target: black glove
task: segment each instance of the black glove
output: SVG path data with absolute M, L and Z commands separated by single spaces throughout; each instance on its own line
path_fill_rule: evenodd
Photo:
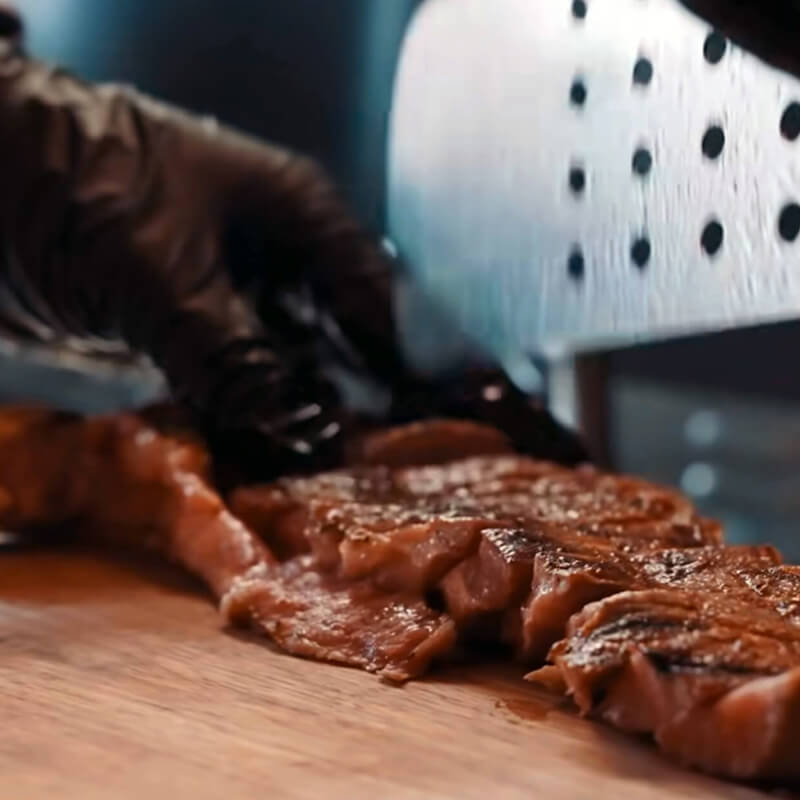
M 222 440 L 239 432 L 260 433 L 260 455 L 281 469 L 303 469 L 314 454 L 320 464 L 336 460 L 339 398 L 320 372 L 319 342 L 373 375 L 391 377 L 402 368 L 395 345 L 389 269 L 378 247 L 354 223 L 324 173 L 311 161 L 164 106 L 119 87 L 95 87 L 25 57 L 16 46 L 18 30 L 10 16 L 0 13 L 6 46 L 0 58 L 0 155 L 4 163 L 0 186 L 0 230 L 6 314 L 14 301 L 16 321 L 54 336 L 90 336 L 122 339 L 133 350 L 150 355 L 164 370 L 176 395 L 201 413 Z
M 197 412 L 222 458 L 257 468 L 259 476 L 324 468 L 338 462 L 345 416 L 335 388 L 324 378 L 323 365 L 331 356 L 391 386 L 410 384 L 396 344 L 391 299 L 391 268 L 379 247 L 357 227 L 324 174 L 313 162 L 157 103 L 120 87 L 95 87 L 28 58 L 18 49 L 19 25 L 0 13 L 0 94 L 0 155 L 4 160 L 0 194 L 0 299 L 21 325 L 51 335 L 117 338 L 162 366 L 176 396 Z M 467 383 L 458 404 L 452 401 L 452 385 L 426 388 L 429 401 L 416 415 L 468 416 L 497 424 L 515 438 L 505 414 L 481 406 Z M 523 426 L 526 442 L 548 444 L 553 431 L 547 414 L 515 396 L 513 426 Z

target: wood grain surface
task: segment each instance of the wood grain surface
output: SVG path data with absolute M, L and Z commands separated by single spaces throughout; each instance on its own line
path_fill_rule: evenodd
M 700 776 L 667 763 L 651 746 L 580 719 L 558 701 L 524 684 L 518 668 L 480 666 L 448 668 L 427 680 L 397 690 L 356 671 L 298 660 L 276 653 L 260 640 L 223 631 L 211 602 L 195 585 L 175 572 L 77 550 L 0 552 L 0 799 L 9 800 L 112 798 L 178 799 L 233 798 L 421 798 L 545 798 L 585 800 L 661 800 L 667 798 L 761 800 L 773 795 Z

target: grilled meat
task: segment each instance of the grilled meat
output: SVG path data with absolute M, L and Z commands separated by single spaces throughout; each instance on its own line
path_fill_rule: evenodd
M 201 578 L 216 595 L 223 595 L 235 578 L 255 565 L 275 560 L 264 543 L 231 514 L 209 482 L 209 463 L 204 447 L 191 437 L 163 436 L 134 416 L 125 415 L 87 420 L 68 415 L 25 409 L 5 409 L 0 416 L 0 483 L 6 500 L 0 507 L 0 521 L 7 527 L 20 529 L 69 528 L 106 544 L 149 549 L 177 562 Z
M 682 762 L 716 774 L 746 779 L 796 780 L 800 774 L 796 754 L 800 722 L 800 573 L 796 568 L 740 564 L 731 571 L 720 563 L 720 570 L 710 570 L 701 588 L 668 588 L 623 592 L 588 606 L 570 621 L 566 638 L 555 646 L 550 657 L 580 709 L 628 731 L 652 733 L 662 750 Z M 552 674 L 545 673 L 545 679 L 552 683 Z
M 489 642 L 507 645 L 519 660 L 541 667 L 528 677 L 573 696 L 580 709 L 628 731 L 651 733 L 664 751 L 684 762 L 724 776 L 789 780 L 800 778 L 800 764 L 793 757 L 795 736 L 800 732 L 800 568 L 786 566 L 772 547 L 724 547 L 719 525 L 698 516 L 691 504 L 677 493 L 637 479 L 610 475 L 585 467 L 570 469 L 508 453 L 502 436 L 450 423 L 418 424 L 358 444 L 369 464 L 336 472 L 237 489 L 225 504 L 214 489 L 203 443 L 177 429 L 160 430 L 133 415 L 84 421 L 67 415 L 18 410 L 0 413 L 0 523 L 29 529 L 66 525 L 108 543 L 150 547 L 200 576 L 217 596 L 227 620 L 263 631 L 286 652 L 364 668 L 392 680 L 408 680 L 453 653 L 459 643 Z M 437 460 L 457 455 L 467 457 L 439 465 L 398 466 L 407 461 Z
M 455 627 L 448 617 L 432 609 L 417 595 L 406 593 L 389 593 L 378 590 L 370 581 L 352 581 L 321 571 L 311 556 L 302 556 L 277 565 L 262 565 L 243 575 L 222 599 L 222 611 L 229 620 L 266 632 L 279 647 L 295 655 L 359 667 L 394 681 L 404 681 L 425 671 L 433 659 L 445 657 L 453 650 L 457 639 Z
M 434 420 L 425 422 L 413 423 L 364 436 L 349 447 L 348 460 L 352 463 L 362 465 L 380 465 L 396 467 L 442 464 L 480 455 L 512 453 L 514 449 L 507 436 L 494 428 L 466 421 L 454 420 Z
M 210 467 L 204 447 L 194 438 L 171 430 L 167 436 L 133 415 L 90 419 L 21 408 L 0 413 L 0 523 L 29 531 L 46 528 L 68 529 L 105 544 L 149 549 L 174 561 L 202 579 L 221 602 L 222 610 L 232 620 L 263 631 L 288 652 L 375 670 L 392 680 L 405 680 L 425 670 L 432 658 L 451 651 L 456 639 L 454 626 L 447 616 L 427 606 L 421 597 L 408 592 L 384 593 L 367 581 L 354 581 L 324 572 L 318 560 L 302 555 L 280 563 L 269 547 L 231 512 L 210 484 Z M 329 500 L 357 495 L 358 480 L 349 475 L 310 480 L 306 497 L 327 495 Z M 372 497 L 378 489 L 382 470 L 364 476 Z M 287 529 L 300 536 L 302 521 L 287 525 L 279 503 L 273 508 Z M 297 493 L 304 495 L 303 482 L 297 482 Z M 283 551 L 296 555 L 288 543 Z

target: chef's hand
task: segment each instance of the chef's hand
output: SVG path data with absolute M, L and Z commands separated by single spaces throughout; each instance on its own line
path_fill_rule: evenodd
M 0 36 L 5 35 L 5 52 L 0 59 L 0 155 L 4 160 L 0 188 L 0 238 L 6 250 L 0 270 L 27 322 L 49 334 L 119 338 L 135 351 L 150 355 L 165 372 L 175 394 L 200 412 L 221 438 L 232 442 L 238 434 L 258 437 L 259 451 L 285 469 L 303 469 L 312 458 L 334 460 L 340 422 L 337 394 L 320 372 L 318 347 L 321 341 L 372 375 L 392 377 L 400 369 L 390 297 L 390 271 L 379 247 L 356 226 L 325 174 L 311 161 L 159 104 L 121 87 L 95 87 L 22 55 L 12 17 L 0 13 Z
M 4 158 L 0 193 L 0 239 L 4 247 L 5 311 L 10 297 L 27 325 L 58 335 L 119 338 L 134 350 L 150 355 L 164 371 L 176 396 L 197 411 L 213 440 L 263 474 L 324 468 L 338 462 L 346 419 L 336 392 L 320 368 L 332 353 L 353 368 L 395 387 L 397 397 L 407 397 L 409 379 L 397 349 L 391 299 L 391 268 L 379 247 L 355 225 L 326 176 L 309 160 L 159 104 L 123 88 L 91 86 L 24 56 L 19 46 L 19 26 L 0 11 L 0 157 Z M 522 446 L 552 443 L 549 416 L 517 397 L 505 414 L 497 415 L 498 402 L 480 403 L 477 386 L 465 381 L 461 393 L 430 386 L 415 416 L 465 416 L 510 427 L 520 428 Z M 535 455 L 557 457 L 552 447 Z

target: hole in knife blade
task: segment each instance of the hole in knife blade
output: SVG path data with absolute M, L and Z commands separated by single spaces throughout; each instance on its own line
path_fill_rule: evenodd
M 782 210 L 779 219 L 779 233 L 782 239 L 787 242 L 794 242 L 800 232 L 800 206 L 796 203 L 788 203 Z
M 701 238 L 701 245 L 704 251 L 710 256 L 715 255 L 720 249 L 723 243 L 724 237 L 724 229 L 722 225 L 718 220 L 715 219 L 708 222 L 703 231 Z
M 786 108 L 782 116 L 780 124 L 780 130 L 783 137 L 790 141 L 795 141 L 800 135 L 800 103 L 795 101 L 790 103 Z
M 723 151 L 725 144 L 725 136 L 724 131 L 720 125 L 712 125 L 706 131 L 702 140 L 702 151 L 705 156 L 712 160 L 717 159 Z
M 652 250 L 650 241 L 647 236 L 639 236 L 633 243 L 631 250 L 631 258 L 634 264 L 640 269 L 644 269 L 649 262 Z
M 648 85 L 652 81 L 653 73 L 653 68 L 652 63 L 647 57 L 639 57 L 634 65 L 633 74 L 633 82 L 635 85 L 644 86 Z
M 642 177 L 647 175 L 651 171 L 653 160 L 652 155 L 648 149 L 640 146 L 634 153 L 632 160 L 632 168 L 634 173 Z
M 703 49 L 704 57 L 709 64 L 718 64 L 724 56 L 727 48 L 727 39 L 718 31 L 712 31 L 706 38 Z
M 580 166 L 575 165 L 570 168 L 568 180 L 569 180 L 569 186 L 573 193 L 579 195 L 585 190 L 586 182 L 586 174 L 584 169 Z
M 570 89 L 570 101 L 573 105 L 581 107 L 585 104 L 588 93 L 585 82 L 582 78 L 579 77 L 574 79 Z
M 585 19 L 588 9 L 586 0 L 573 0 L 571 10 L 572 8 L 572 14 L 574 18 L 581 20 Z
M 568 257 L 567 266 L 568 274 L 573 280 L 578 281 L 583 279 L 585 271 L 585 262 L 583 254 L 579 247 L 575 246 Z

